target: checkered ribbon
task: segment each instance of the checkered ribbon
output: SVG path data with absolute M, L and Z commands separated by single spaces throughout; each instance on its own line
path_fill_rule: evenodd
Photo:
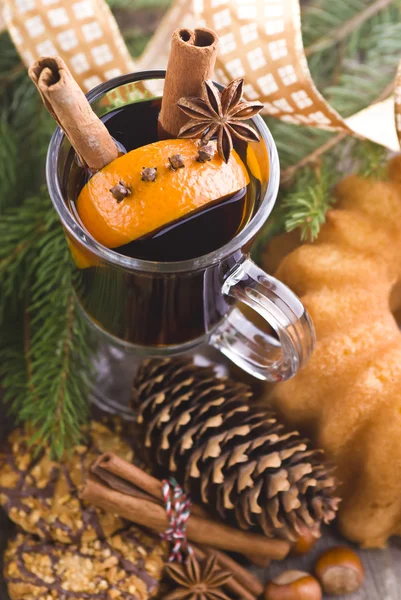
M 224 84 L 237 77 L 245 77 L 244 95 L 247 100 L 258 100 L 264 103 L 264 113 L 292 124 L 309 126 L 359 136 L 373 141 L 398 152 L 401 139 L 401 67 L 395 82 L 394 96 L 370 106 L 346 119 L 332 108 L 316 87 L 309 70 L 302 39 L 299 0 L 192 0 L 193 14 L 191 19 L 191 3 L 187 0 L 175 0 L 170 11 L 165 17 L 154 37 L 150 42 L 139 62 L 140 68 L 162 68 L 166 65 L 165 48 L 169 47 L 171 33 L 178 25 L 191 28 L 202 24 L 215 30 L 220 40 L 216 69 L 216 79 Z
M 289 123 L 309 126 L 357 135 L 375 141 L 397 152 L 401 138 L 401 69 L 396 79 L 394 96 L 385 101 L 374 104 L 346 119 L 334 110 L 316 88 L 309 70 L 302 41 L 299 0 L 191 0 L 175 0 L 139 61 L 134 65 L 121 34 L 105 0 L 0 0 L 4 7 L 4 19 L 13 40 L 27 66 L 44 54 L 60 54 L 85 92 L 103 81 L 133 70 L 165 67 L 172 33 L 178 27 L 193 27 L 205 25 L 215 30 L 220 38 L 220 48 L 216 68 L 216 79 L 224 84 L 236 77 L 245 77 L 244 96 L 249 100 L 263 101 L 265 113 Z
M 42 55 L 61 55 L 85 92 L 106 80 L 134 70 L 135 66 L 130 56 L 117 24 L 109 8 L 104 0 L 0 0 L 0 8 L 4 4 L 3 15 L 10 34 L 25 64 L 29 66 Z
M 187 522 L 190 515 L 191 502 L 188 496 L 182 489 L 174 478 L 170 478 L 162 481 L 162 492 L 165 505 L 166 511 L 170 526 L 161 536 L 161 538 L 172 544 L 171 552 L 169 557 L 168 562 L 182 562 L 187 554 L 192 555 L 193 551 L 187 540 L 186 531 Z

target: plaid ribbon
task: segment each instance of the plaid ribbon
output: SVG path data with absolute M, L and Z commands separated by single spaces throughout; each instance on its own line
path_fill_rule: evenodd
M 249 100 L 261 100 L 265 106 L 265 113 L 291 123 L 355 134 L 381 144 L 397 152 L 401 141 L 401 62 L 395 84 L 395 103 L 393 98 L 378 102 L 346 119 L 334 110 L 316 88 L 309 70 L 302 42 L 299 0 L 197 0 L 193 2 L 186 0 L 174 0 L 139 62 L 140 69 L 165 68 L 172 32 L 178 27 L 193 27 L 203 24 L 215 30 L 220 37 L 220 52 L 217 62 L 216 79 L 224 84 L 237 77 L 245 77 L 244 96 Z M 26 65 L 30 65 L 42 55 L 61 55 L 83 89 L 87 91 L 103 81 L 134 70 L 134 65 L 116 22 L 105 0 L 0 0 L 0 21 L 3 3 L 5 22 L 12 38 Z
M 191 502 L 188 495 L 182 489 L 174 478 L 170 478 L 162 481 L 162 492 L 165 505 L 166 511 L 170 526 L 161 536 L 162 539 L 172 544 L 172 547 L 168 562 L 183 562 L 185 555 L 193 555 L 193 549 L 188 543 L 186 532 L 187 523 L 190 513 Z

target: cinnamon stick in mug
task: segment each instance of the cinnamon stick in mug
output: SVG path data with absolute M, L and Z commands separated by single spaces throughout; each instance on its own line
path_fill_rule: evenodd
M 165 80 L 161 109 L 159 117 L 159 137 L 177 137 L 180 128 L 188 121 L 187 117 L 176 104 L 181 98 L 191 96 L 200 97 L 204 94 L 202 85 L 205 80 L 212 78 L 218 50 L 218 36 L 213 30 L 205 28 L 197 28 L 193 31 L 181 28 L 176 30 L 172 37 L 171 47 Z
M 92 109 L 85 95 L 73 77 L 63 60 L 59 57 L 42 57 L 29 68 L 28 73 L 38 90 L 47 109 L 64 132 L 83 164 L 87 166 L 92 171 L 97 171 L 118 157 L 119 151 L 112 137 L 103 123 Z

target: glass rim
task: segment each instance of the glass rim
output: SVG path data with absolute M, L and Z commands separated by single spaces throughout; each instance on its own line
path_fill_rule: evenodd
M 229 256 L 242 247 L 254 237 L 268 218 L 274 206 L 277 196 L 280 177 L 280 170 L 278 154 L 275 142 L 269 129 L 260 115 L 256 115 L 250 119 L 255 125 L 266 147 L 269 161 L 269 177 L 265 195 L 256 213 L 245 227 L 231 240 L 219 248 L 209 253 L 196 258 L 173 262 L 163 262 L 151 261 L 124 256 L 102 245 L 81 225 L 74 218 L 67 205 L 62 192 L 58 176 L 58 164 L 59 151 L 65 136 L 61 128 L 57 127 L 51 138 L 47 154 L 46 169 L 46 177 L 49 194 L 63 226 L 70 235 L 98 258 L 119 267 L 132 270 L 152 272 L 170 273 L 188 271 L 203 268 L 220 261 Z M 91 104 L 106 93 L 122 85 L 153 79 L 164 79 L 166 70 L 148 70 L 134 72 L 114 78 L 98 85 L 85 95 Z

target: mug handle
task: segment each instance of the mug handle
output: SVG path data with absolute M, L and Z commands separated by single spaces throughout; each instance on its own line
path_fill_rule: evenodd
M 250 307 L 263 317 L 276 335 L 269 334 L 256 326 L 235 306 L 225 319 L 211 335 L 209 343 L 216 348 L 238 366 L 260 380 L 275 382 L 286 380 L 296 374 L 298 370 L 306 364 L 314 348 L 315 336 L 313 325 L 308 313 L 298 297 L 285 285 L 259 268 L 249 257 L 234 267 L 224 282 L 222 290 L 223 294 L 243 303 Z

